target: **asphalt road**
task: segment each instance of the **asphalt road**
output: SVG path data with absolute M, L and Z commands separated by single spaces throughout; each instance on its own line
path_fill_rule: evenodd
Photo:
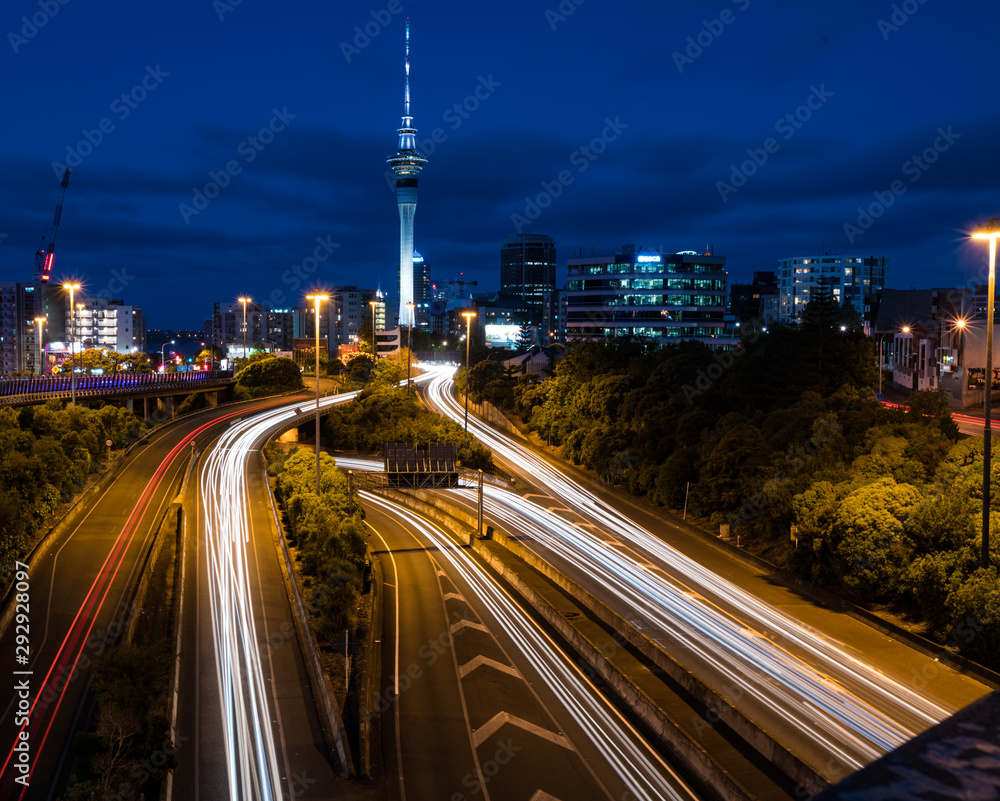
M 560 649 L 494 581 L 472 553 L 435 526 L 385 500 L 364 496 L 372 545 L 383 564 L 386 586 L 380 728 L 383 764 L 397 799 L 465 800 L 697 798 L 599 694 Z
M 493 518 L 500 529 L 534 533 L 524 543 L 620 612 L 633 612 L 644 605 L 648 631 L 667 651 L 823 775 L 834 780 L 848 774 L 905 739 L 988 692 L 989 687 L 945 664 L 946 659 L 929 656 L 847 615 L 833 611 L 777 581 L 774 577 L 644 504 L 615 491 L 594 486 L 582 473 L 535 449 L 470 419 L 470 428 L 504 452 L 504 466 L 533 489 L 525 495 L 553 517 L 575 524 L 556 537 L 508 515 Z M 448 399 L 432 392 L 432 403 L 448 407 Z M 845 713 L 831 712 L 832 705 L 846 702 Z M 581 556 L 585 547 L 597 554 L 586 561 Z M 797 690 L 788 691 L 790 676 Z
M 112 626 L 152 535 L 176 492 L 188 461 L 191 439 L 198 439 L 213 428 L 226 425 L 224 418 L 266 405 L 258 402 L 238 407 L 228 407 L 192 416 L 156 431 L 131 453 L 111 484 L 88 500 L 75 524 L 33 554 L 28 572 L 30 603 L 28 617 L 31 659 L 26 667 L 14 665 L 16 626 L 9 626 L 0 640 L 0 651 L 13 669 L 28 669 L 31 675 L 15 677 L 18 682 L 27 681 L 26 700 L 32 705 L 28 724 L 18 726 L 17 695 L 6 692 L 0 717 L 0 760 L 0 798 L 55 799 L 72 763 L 70 745 L 73 734 L 83 723 L 90 660 L 114 640 L 117 629 Z M 13 747 L 19 736 L 28 743 L 30 772 L 28 788 L 13 782 L 18 773 Z

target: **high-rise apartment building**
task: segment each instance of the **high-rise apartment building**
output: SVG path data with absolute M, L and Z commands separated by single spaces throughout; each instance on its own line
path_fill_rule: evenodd
M 872 295 L 884 289 L 887 281 L 889 260 L 883 257 L 841 256 L 827 254 L 819 256 L 786 258 L 779 260 L 779 320 L 784 323 L 793 323 L 800 320 L 802 311 L 818 287 L 826 285 L 831 288 L 834 299 L 841 303 L 849 302 L 858 314 L 862 315 Z

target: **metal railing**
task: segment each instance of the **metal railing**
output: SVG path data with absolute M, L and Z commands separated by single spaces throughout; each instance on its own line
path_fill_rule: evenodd
M 70 398 L 72 393 L 71 380 L 74 384 L 77 397 L 94 397 L 148 392 L 162 389 L 193 388 L 230 383 L 234 377 L 231 371 L 191 371 L 187 372 L 148 373 L 122 373 L 102 375 L 79 375 L 72 379 L 68 376 L 50 377 L 0 377 L 0 406 L 58 398 Z

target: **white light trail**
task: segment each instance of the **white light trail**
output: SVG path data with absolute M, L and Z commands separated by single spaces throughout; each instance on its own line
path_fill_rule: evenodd
M 622 719 L 610 713 L 606 704 L 583 680 L 580 673 L 514 602 L 480 571 L 465 549 L 455 547 L 455 542 L 434 525 L 395 503 L 362 491 L 359 495 L 368 505 L 378 507 L 403 520 L 438 547 L 437 555 L 449 562 L 478 600 L 493 617 L 542 679 L 546 688 L 553 693 L 602 755 L 626 784 L 631 798 L 651 801 L 693 799 L 698 797 L 657 757 L 647 748 L 639 747 L 627 733 Z
M 578 566 L 613 595 L 642 610 L 644 616 L 688 646 L 727 678 L 728 682 L 778 710 L 825 751 L 858 768 L 949 714 L 946 710 L 884 674 L 837 643 L 798 622 L 678 552 L 517 443 L 472 418 L 469 429 L 501 459 L 545 486 L 560 502 L 596 521 L 601 529 L 642 550 L 661 567 L 681 576 L 695 592 L 669 578 L 652 572 L 639 560 L 612 548 L 603 539 L 520 497 L 490 487 L 483 489 L 492 500 L 489 513 L 509 521 L 516 531 L 530 531 L 546 548 Z M 449 392 L 453 370 L 435 369 L 427 391 L 432 404 L 452 419 L 461 421 L 462 409 Z M 808 654 L 809 663 L 755 631 L 770 631 Z M 739 618 L 720 609 L 719 603 L 739 611 Z M 713 604 L 693 594 L 716 598 Z
M 233 801 L 282 801 L 281 775 L 291 776 L 291 770 L 282 770 L 278 760 L 271 704 L 260 646 L 264 637 L 257 632 L 253 607 L 254 599 L 247 559 L 250 538 L 247 471 L 254 468 L 249 457 L 276 429 L 316 412 L 313 404 L 302 415 L 299 402 L 235 422 L 208 452 L 201 466 L 199 477 L 202 501 L 202 524 L 212 620 L 229 798 Z M 320 409 L 355 398 L 356 392 L 321 399 Z

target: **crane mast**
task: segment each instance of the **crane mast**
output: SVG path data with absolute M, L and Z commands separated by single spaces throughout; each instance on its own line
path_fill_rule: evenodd
M 43 282 L 48 282 L 51 276 L 54 259 L 54 247 L 62 212 L 63 203 L 66 191 L 69 185 L 69 179 L 71 170 L 67 167 L 61 181 L 58 201 L 54 212 L 53 221 L 48 231 L 42 237 L 39 248 L 35 256 L 35 278 Z

